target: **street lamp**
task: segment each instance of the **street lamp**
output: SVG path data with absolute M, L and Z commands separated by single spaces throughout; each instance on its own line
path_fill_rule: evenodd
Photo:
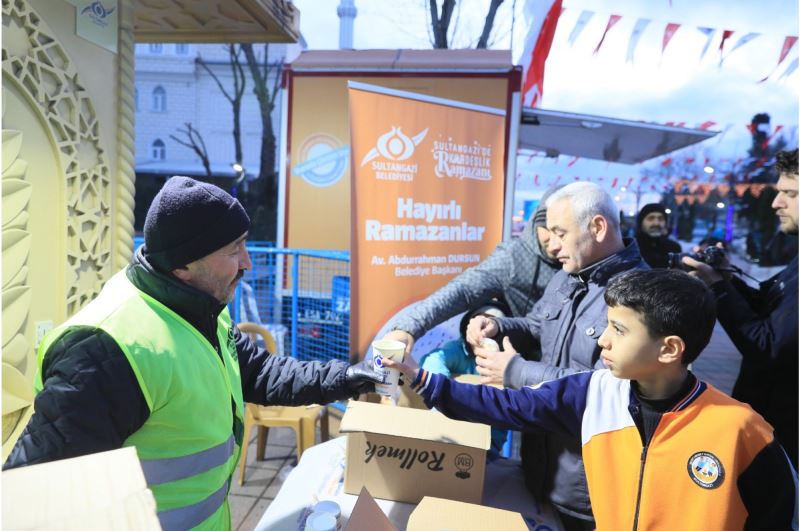
M 246 170 L 242 164 L 237 162 L 231 164 L 231 167 L 237 174 L 233 185 L 231 191 L 233 197 L 237 197 L 238 187 L 242 182 L 245 178 L 246 174 Z

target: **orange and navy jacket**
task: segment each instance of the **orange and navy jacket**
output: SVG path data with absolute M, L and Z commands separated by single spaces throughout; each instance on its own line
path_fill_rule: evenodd
M 537 386 L 513 390 L 458 383 L 439 375 L 420 370 L 412 386 L 422 396 L 429 407 L 435 407 L 448 417 L 526 432 L 553 432 L 580 439 L 593 510 L 598 530 L 671 530 L 797 529 L 797 476 L 780 445 L 774 439 L 772 427 L 750 408 L 699 380 L 691 391 L 669 411 L 664 413 L 646 447 L 633 418 L 639 414 L 639 404 L 628 380 L 616 378 L 607 370 L 575 374 Z

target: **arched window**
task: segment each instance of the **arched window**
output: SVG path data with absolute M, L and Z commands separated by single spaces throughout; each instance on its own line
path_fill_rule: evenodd
M 166 92 L 164 88 L 160 86 L 154 88 L 152 95 L 152 108 L 153 112 L 166 112 Z
M 164 142 L 160 139 L 156 139 L 152 144 L 151 149 L 151 157 L 152 159 L 161 161 L 165 160 L 166 151 Z
M 163 45 L 160 43 L 150 43 L 149 45 L 149 49 L 150 53 L 157 54 L 161 54 L 163 49 Z
M 182 55 L 187 55 L 189 52 L 189 45 L 185 43 L 178 43 L 176 44 L 175 45 L 175 50 L 177 54 Z

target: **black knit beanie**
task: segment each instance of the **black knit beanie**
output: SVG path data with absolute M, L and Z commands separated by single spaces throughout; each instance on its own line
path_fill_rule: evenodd
M 647 215 L 654 212 L 660 212 L 667 219 L 666 207 L 659 203 L 650 203 L 643 206 L 639 212 L 637 216 L 636 227 L 636 232 L 641 232 L 641 226 L 642 222 Z
M 546 190 L 540 199 L 539 203 L 535 212 L 531 219 L 531 223 L 533 227 L 541 226 L 542 227 L 546 227 L 546 218 L 547 210 L 546 203 L 550 196 L 565 185 L 561 185 L 559 186 L 553 187 Z
M 145 253 L 151 265 L 163 271 L 168 272 L 208 255 L 235 240 L 249 230 L 250 219 L 239 201 L 217 186 L 197 181 L 188 177 L 176 176 L 169 179 L 155 197 L 147 213 L 144 225 Z

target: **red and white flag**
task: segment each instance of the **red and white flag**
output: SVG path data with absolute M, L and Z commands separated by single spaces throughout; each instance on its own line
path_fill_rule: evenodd
M 780 66 L 788 54 L 797 42 L 798 38 L 797 36 L 787 36 L 784 41 L 777 64 L 769 74 L 759 81 L 759 83 L 766 81 Z
M 733 35 L 734 31 L 732 30 L 723 30 L 721 41 L 719 47 L 720 54 L 720 58 L 719 65 L 722 66 L 723 56 L 724 46 L 726 41 Z
M 604 32 L 593 53 L 597 54 L 603 43 L 608 33 L 613 26 L 620 20 L 621 16 L 612 14 L 609 17 L 606 28 L 605 28 Z
M 523 106 L 537 107 L 542 101 L 545 63 L 550 50 L 557 25 L 562 9 L 562 0 L 527 0 L 525 7 L 526 17 L 530 25 L 523 54 L 521 59 L 524 69 L 522 94 Z
M 664 51 L 677 30 L 680 26 L 680 24 L 674 23 L 668 23 L 665 28 L 662 40 L 662 57 L 664 52 Z

